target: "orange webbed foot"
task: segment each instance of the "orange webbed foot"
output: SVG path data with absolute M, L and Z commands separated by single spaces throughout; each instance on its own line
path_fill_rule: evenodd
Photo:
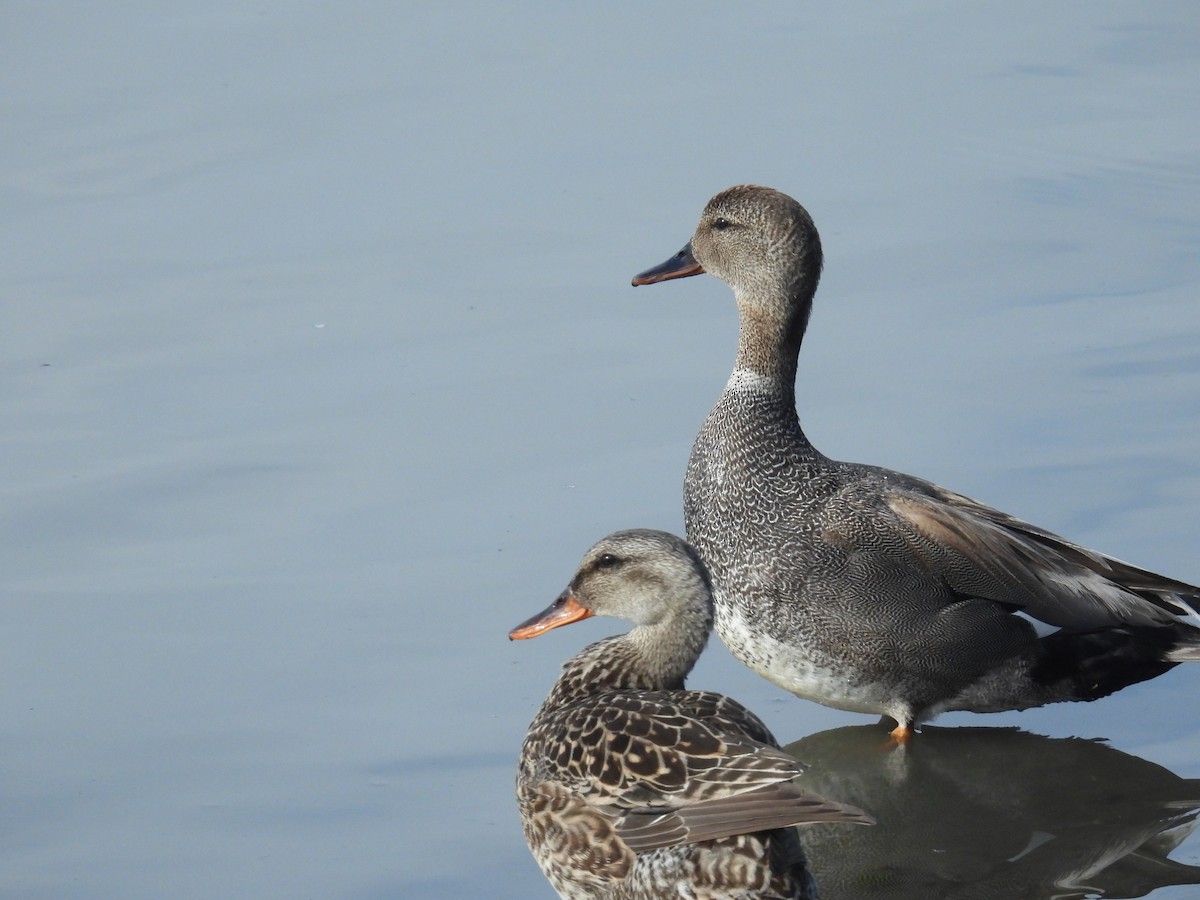
M 896 723 L 894 728 L 889 731 L 888 739 L 884 743 L 881 749 L 885 750 L 902 749 L 908 745 L 916 730 L 911 722 L 897 722 L 889 717 L 885 717 L 879 723 L 885 727 L 889 724 Z
M 900 724 L 889 733 L 890 741 L 899 746 L 904 746 L 910 741 L 915 731 L 909 724 Z

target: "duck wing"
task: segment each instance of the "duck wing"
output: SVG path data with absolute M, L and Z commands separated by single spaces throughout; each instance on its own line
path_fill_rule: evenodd
M 889 473 L 876 509 L 884 514 L 861 516 L 858 525 L 874 532 L 871 538 L 881 546 L 899 549 L 927 571 L 937 575 L 957 594 L 987 599 L 1068 631 L 1079 632 L 1121 626 L 1178 627 L 1181 617 L 1195 617 L 1200 606 L 1200 587 L 1159 575 L 1088 549 L 973 500 L 918 479 Z
M 626 845 L 636 852 L 661 847 L 722 838 L 817 822 L 836 823 L 874 824 L 874 819 L 856 807 L 830 800 L 802 789 L 790 782 L 781 782 L 728 797 L 717 798 L 687 806 L 663 809 L 634 809 L 620 818 L 617 832 Z
M 817 821 L 871 821 L 861 810 L 820 798 L 789 783 L 806 768 L 789 754 L 758 738 L 771 736 L 761 722 L 738 703 L 715 693 L 683 691 L 631 691 L 604 694 L 559 710 L 548 731 L 562 736 L 556 750 L 547 746 L 543 774 L 610 821 L 620 839 L 634 852 Z

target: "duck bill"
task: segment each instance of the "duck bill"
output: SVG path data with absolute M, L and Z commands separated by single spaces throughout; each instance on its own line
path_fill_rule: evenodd
M 690 241 L 677 253 L 664 262 L 640 273 L 632 279 L 632 286 L 648 285 L 668 280 L 687 277 L 702 274 L 705 270 L 696 260 L 692 252 Z
M 569 587 L 548 608 L 517 626 L 509 632 L 509 640 L 522 640 L 536 637 L 548 631 L 593 616 L 592 612 L 580 604 Z

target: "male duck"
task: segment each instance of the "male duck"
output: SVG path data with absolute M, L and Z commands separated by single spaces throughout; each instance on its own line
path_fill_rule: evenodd
M 1001 711 L 1069 700 L 1093 700 L 1165 672 L 1179 661 L 1200 659 L 1200 628 L 1195 627 L 1200 588 L 1143 570 L 1095 552 L 926 481 L 881 468 L 831 460 L 812 447 L 801 428 L 795 408 L 796 362 L 823 264 L 819 235 L 808 212 L 792 198 L 762 186 L 734 186 L 710 199 L 690 243 L 670 260 L 633 278 L 634 286 L 708 272 L 732 287 L 741 319 L 735 370 L 695 441 L 684 483 L 687 536 L 712 572 L 717 632 L 748 667 L 794 693 L 834 707 L 886 715 L 896 722 L 895 738 L 904 741 L 919 723 L 947 710 Z
M 593 643 L 570 661 L 530 725 L 518 766 L 517 793 L 526 839 L 537 862 L 560 896 L 571 898 L 811 898 L 814 892 L 793 824 L 812 822 L 872 822 L 862 811 L 805 792 L 791 782 L 805 767 L 782 751 L 760 719 L 735 701 L 718 693 L 684 690 L 684 681 L 707 641 L 713 618 L 708 578 L 694 550 L 679 538 L 661 531 L 633 530 L 613 533 L 589 550 L 566 591 L 546 610 L 512 630 L 510 638 L 523 640 L 592 615 L 613 615 L 636 623 L 630 632 Z

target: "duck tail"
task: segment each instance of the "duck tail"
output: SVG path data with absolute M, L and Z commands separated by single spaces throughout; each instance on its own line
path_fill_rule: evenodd
M 1189 629 L 1190 633 L 1182 636 L 1176 645 L 1166 653 L 1166 659 L 1171 662 L 1200 662 L 1200 629 Z
M 1040 640 L 1043 656 L 1030 674 L 1035 683 L 1040 684 L 1051 698 L 1041 702 L 1055 702 L 1063 700 L 1096 700 L 1129 686 L 1161 675 L 1182 660 L 1171 655 L 1184 651 L 1196 653 L 1195 659 L 1200 660 L 1200 643 L 1193 644 L 1191 637 L 1177 627 L 1116 629 L 1078 634 L 1059 631 Z

